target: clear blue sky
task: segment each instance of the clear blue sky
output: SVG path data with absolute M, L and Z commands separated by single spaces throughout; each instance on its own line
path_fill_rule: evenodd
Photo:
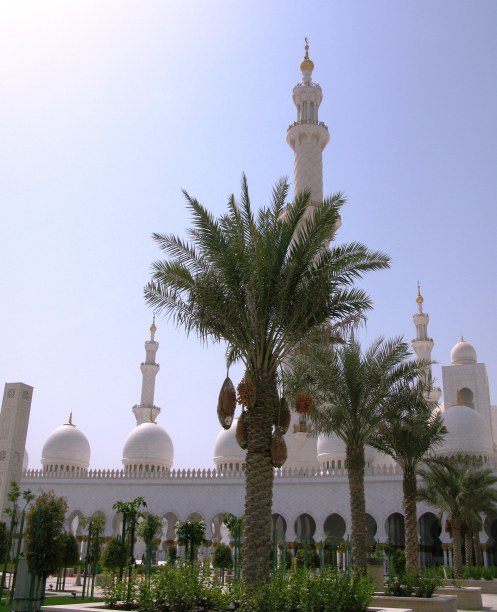
M 183 234 L 189 220 L 181 193 L 183 187 L 218 214 L 225 210 L 228 194 L 239 191 L 241 173 L 246 171 L 254 204 L 266 204 L 274 182 L 285 174 L 293 181 L 293 153 L 285 142 L 286 128 L 296 117 L 290 92 L 299 79 L 304 37 L 309 37 L 315 79 L 325 93 L 319 117 L 330 127 L 331 141 L 324 153 L 325 193 L 341 190 L 348 195 L 339 242 L 358 240 L 392 255 L 392 270 L 371 274 L 364 284 L 376 303 L 363 334 L 367 342 L 379 334 L 412 337 L 417 279 L 421 281 L 438 363 L 448 364 L 450 349 L 462 335 L 476 347 L 479 359 L 488 365 L 492 401 L 497 402 L 496 244 L 497 214 L 497 3 L 493 1 L 274 1 L 59 1 L 3 0 L 0 5 L 0 186 L 2 240 L 0 244 L 0 380 L 22 381 L 35 387 L 28 440 L 30 467 L 38 467 L 44 439 L 73 412 L 73 421 L 87 434 L 92 448 L 92 467 L 119 467 L 124 440 L 136 423 L 130 409 L 140 398 L 143 346 L 152 317 L 141 296 L 152 261 L 160 256 L 149 236 L 154 230 Z M 158 420 L 175 442 L 175 467 L 212 466 L 213 445 L 219 428 L 216 416 L 217 395 L 225 373 L 222 347 L 204 347 L 166 321 L 158 321 L 159 371 L 155 401 L 163 410 Z

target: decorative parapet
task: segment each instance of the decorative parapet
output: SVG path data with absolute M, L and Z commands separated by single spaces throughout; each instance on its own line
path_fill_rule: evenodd
M 287 127 L 287 132 L 294 127 L 301 125 L 316 125 L 325 128 L 328 132 L 328 128 L 327 126 L 324 122 L 320 121 L 316 121 L 311 119 L 303 119 L 305 120 L 296 121 L 289 125 L 288 129 Z
M 311 81 L 307 83 L 298 83 L 294 86 L 293 91 L 294 91 L 302 87 L 311 87 L 322 90 L 321 89 L 321 86 L 318 84 Z
M 208 480 L 245 479 L 245 470 L 227 470 L 219 471 L 215 469 L 171 469 L 164 473 L 153 472 L 145 470 L 138 470 L 129 473 L 122 469 L 96 469 L 78 473 L 56 472 L 47 472 L 42 469 L 28 469 L 23 472 L 23 480 L 30 480 L 113 480 Z M 278 480 L 289 478 L 312 478 L 325 479 L 342 478 L 347 476 L 347 468 L 331 469 L 327 470 L 312 466 L 307 467 L 282 468 L 274 470 L 274 477 Z M 394 476 L 403 474 L 398 465 L 377 465 L 365 469 L 365 476 Z

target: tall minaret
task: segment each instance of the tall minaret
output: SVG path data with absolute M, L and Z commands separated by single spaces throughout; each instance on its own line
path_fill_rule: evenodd
M 318 110 L 322 100 L 322 91 L 320 86 L 312 81 L 313 62 L 309 59 L 309 47 L 307 38 L 305 38 L 305 55 L 300 67 L 302 74 L 302 83 L 298 83 L 293 90 L 293 101 L 297 108 L 297 120 L 289 126 L 287 133 L 287 141 L 295 153 L 294 160 L 294 193 L 298 194 L 305 189 L 310 189 L 313 204 L 323 201 L 323 177 L 322 154 L 323 150 L 330 140 L 328 128 L 324 123 L 319 121 Z
M 133 406 L 133 412 L 136 418 L 138 425 L 148 421 L 154 421 L 160 412 L 160 408 L 154 406 L 154 401 L 155 379 L 160 367 L 155 361 L 157 351 L 159 347 L 159 343 L 155 341 L 155 333 L 157 329 L 155 323 L 155 315 L 150 330 L 150 339 L 145 342 L 146 357 L 145 362 L 141 363 L 140 368 L 143 376 L 141 398 L 140 404 Z
M 418 312 L 413 315 L 413 321 L 416 328 L 416 337 L 412 342 L 412 346 L 418 359 L 428 362 L 433 361 L 431 356 L 434 343 L 433 339 L 429 338 L 427 334 L 429 315 L 423 312 L 423 305 L 424 299 L 421 294 L 419 281 L 418 283 L 418 294 L 416 298 L 416 302 L 418 307 Z M 424 382 L 429 392 L 429 399 L 434 402 L 438 402 L 441 395 L 441 389 L 437 387 L 433 387 L 433 383 L 431 365 L 428 365 L 425 370 Z

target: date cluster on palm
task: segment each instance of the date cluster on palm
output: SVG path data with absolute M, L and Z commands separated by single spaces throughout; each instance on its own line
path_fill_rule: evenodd
M 248 443 L 247 435 L 246 416 L 245 410 L 243 410 L 237 422 L 236 433 L 236 439 L 238 444 L 242 450 L 246 450 Z
M 291 419 L 291 413 L 286 399 L 283 395 L 278 402 L 275 415 L 275 419 L 274 423 L 276 428 L 280 428 L 279 429 L 283 435 L 288 431 Z
M 301 391 L 297 396 L 295 403 L 295 409 L 298 413 L 303 414 L 309 414 L 312 412 L 313 404 L 313 399 L 311 395 L 305 391 Z
M 282 467 L 285 462 L 287 458 L 287 446 L 282 432 L 277 427 L 273 434 L 271 444 L 271 458 L 273 467 L 278 468 Z
M 237 387 L 238 394 L 237 399 L 238 404 L 242 405 L 242 406 L 247 408 L 251 406 L 255 403 L 256 395 L 256 389 L 250 379 L 245 375 L 240 382 Z
M 219 395 L 217 409 L 217 413 L 219 421 L 222 427 L 227 430 L 231 428 L 236 407 L 236 392 L 233 384 L 230 378 L 226 377 L 224 381 Z

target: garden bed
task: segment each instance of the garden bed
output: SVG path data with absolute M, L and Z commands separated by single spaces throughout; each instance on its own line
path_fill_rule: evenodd
M 405 610 L 409 608 L 413 612 L 457 612 L 457 597 L 454 595 L 437 595 L 430 598 L 403 597 L 389 596 L 379 593 L 372 597 L 371 604 L 374 606 L 380 607 L 380 609 L 391 608 L 397 609 L 401 608 Z
M 440 595 L 456 595 L 457 599 L 457 608 L 467 610 L 480 610 L 482 607 L 482 597 L 481 595 L 482 591 L 480 587 L 459 587 L 448 585 L 437 589 L 436 593 Z
M 480 587 L 483 594 L 497 594 L 497 580 L 473 579 L 455 579 L 456 584 L 462 587 Z M 451 582 L 454 582 L 449 579 L 447 586 L 451 586 Z

